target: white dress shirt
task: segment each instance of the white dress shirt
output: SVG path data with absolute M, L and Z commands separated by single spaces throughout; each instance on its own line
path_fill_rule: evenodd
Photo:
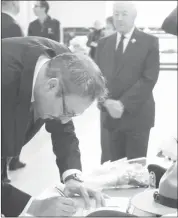
M 123 54 L 124 52 L 125 51 L 128 44 L 132 35 L 135 28 L 135 26 L 129 31 L 131 32 L 129 32 L 124 35 L 125 37 L 123 43 L 124 44 L 123 47 Z M 117 33 L 116 48 L 116 50 L 118 46 L 121 38 L 121 35 L 118 31 Z

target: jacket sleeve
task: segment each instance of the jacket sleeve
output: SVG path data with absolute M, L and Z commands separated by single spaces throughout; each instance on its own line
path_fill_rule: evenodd
M 167 33 L 174 35 L 178 35 L 177 30 L 178 32 L 177 19 L 177 8 L 175 8 L 164 21 L 161 28 Z
M 95 63 L 99 66 L 97 67 L 100 67 L 100 64 L 99 57 L 102 51 L 101 50 L 103 46 L 104 40 L 105 39 L 100 39 L 98 43 L 98 46 L 97 46 L 95 55 L 94 59 Z M 97 102 L 97 105 L 98 109 L 104 112 L 106 112 L 106 108 L 102 105 L 104 104 L 100 102 Z
M 53 147 L 53 151 L 56 156 L 56 163 L 58 167 L 60 172 L 61 180 L 62 182 L 62 175 L 66 170 L 73 169 L 81 170 L 80 150 L 79 149 L 79 141 L 76 136 L 73 122 L 71 121 L 65 124 L 61 124 L 61 122 L 59 121 L 51 120 L 46 122 L 46 129 L 51 135 L 52 143 Z
M 122 102 L 125 108 L 129 113 L 133 113 L 135 112 L 148 100 L 151 93 L 157 81 L 159 73 L 159 46 L 158 39 L 154 37 L 152 41 L 153 41 L 151 45 L 150 44 L 150 49 L 147 55 L 147 57 L 145 61 L 144 68 L 143 72 L 139 80 L 128 90 L 123 94 L 119 100 Z

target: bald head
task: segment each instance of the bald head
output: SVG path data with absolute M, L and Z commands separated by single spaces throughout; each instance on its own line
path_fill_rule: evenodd
M 132 28 L 134 25 L 135 19 L 137 15 L 137 11 L 135 5 L 134 6 L 133 2 L 128 1 L 120 2 L 122 1 L 118 1 L 114 3 L 113 8 L 113 16 L 114 24 L 118 33 L 119 31 L 121 34 L 125 34 L 129 32 Z

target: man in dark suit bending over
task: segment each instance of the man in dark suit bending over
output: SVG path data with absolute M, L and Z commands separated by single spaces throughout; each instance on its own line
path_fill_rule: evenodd
M 152 91 L 157 81 L 159 72 L 159 50 L 158 39 L 154 36 L 144 33 L 135 27 L 134 23 L 137 13 L 136 9 L 133 3 L 125 1 L 127 2 L 114 2 L 113 13 L 114 24 L 117 32 L 100 40 L 97 49 L 96 62 L 107 80 L 107 86 L 109 90 L 108 99 L 100 106 L 101 110 L 101 131 L 102 163 L 108 160 L 112 160 L 113 161 L 125 157 L 130 159 L 145 156 L 147 155 L 148 139 L 149 141 L 150 129 L 154 126 L 155 110 L 155 104 Z M 108 139 L 102 140 L 102 139 L 107 133 Z
M 74 126 L 72 121 L 72 117 L 82 114 L 92 103 L 96 99 L 105 96 L 106 90 L 105 85 L 105 81 L 98 67 L 88 56 L 79 54 L 72 54 L 67 47 L 63 46 L 52 40 L 39 37 L 16 37 L 2 40 L 2 110 L 2 163 L 5 158 L 10 157 L 18 156 L 22 146 L 32 139 L 45 122 L 47 132 L 51 133 L 51 138 L 53 146 L 53 150 L 56 156 L 56 162 L 60 172 L 62 182 L 66 184 L 65 192 L 67 197 L 77 193 L 85 198 L 87 205 L 89 200 L 89 195 L 96 199 L 99 206 L 103 205 L 103 198 L 101 194 L 85 187 L 82 183 L 81 176 L 81 163 L 80 159 L 79 142 L 75 134 Z M 2 183 L 2 213 L 6 216 L 18 216 L 22 211 L 31 197 L 10 185 Z M 58 199 L 59 207 L 55 209 L 55 203 L 53 214 L 47 214 L 51 216 L 61 216 L 70 215 L 74 212 L 71 206 L 71 201 L 63 198 Z M 38 202 L 34 203 L 37 211 L 32 214 L 35 216 L 40 216 L 38 208 L 42 207 L 49 206 L 45 200 L 42 204 Z M 46 216 L 45 212 L 42 216 Z

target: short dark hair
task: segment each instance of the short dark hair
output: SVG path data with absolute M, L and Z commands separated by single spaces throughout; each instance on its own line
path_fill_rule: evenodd
M 75 94 L 82 97 L 88 97 L 93 101 L 97 99 L 99 101 L 103 101 L 107 95 L 106 82 L 99 68 L 96 64 L 88 55 L 77 53 L 65 53 L 57 56 L 50 60 L 47 67 L 46 76 L 49 78 L 54 78 L 58 77 L 60 80 L 61 85 L 65 94 Z M 61 94 L 61 89 L 59 88 L 60 89 L 58 95 L 59 97 Z
M 49 4 L 46 0 L 42 0 L 38 1 L 40 2 L 40 7 L 45 8 L 45 12 L 48 13 L 49 9 L 50 9 Z

